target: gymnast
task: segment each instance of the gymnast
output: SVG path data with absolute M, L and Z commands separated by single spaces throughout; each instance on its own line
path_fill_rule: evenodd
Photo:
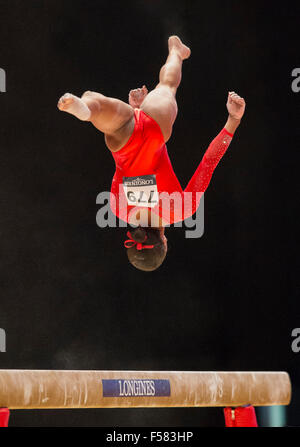
M 183 60 L 188 59 L 191 53 L 190 49 L 184 45 L 178 36 L 171 36 L 168 40 L 169 53 L 165 63 L 160 70 L 159 81 L 154 90 L 148 93 L 146 86 L 129 91 L 129 104 L 117 99 L 105 96 L 99 93 L 87 91 L 80 98 L 69 93 L 62 96 L 58 103 L 59 110 L 67 112 L 84 121 L 89 121 L 104 134 L 105 142 L 115 161 L 115 173 L 112 181 L 110 206 L 114 214 L 131 225 L 133 229 L 127 232 L 129 239 L 124 242 L 130 263 L 139 270 L 152 271 L 157 269 L 165 259 L 167 251 L 167 239 L 165 235 L 165 226 L 181 221 L 191 216 L 197 209 L 201 196 L 207 188 L 215 168 L 227 149 L 245 111 L 245 100 L 234 92 L 228 92 L 227 107 L 229 115 L 225 126 L 210 144 L 184 192 L 174 172 L 167 152 L 166 143 L 171 137 L 173 125 L 177 115 L 176 91 L 181 81 Z M 165 197 L 173 197 L 175 193 L 182 200 L 168 200 L 168 206 L 163 206 L 166 202 Z

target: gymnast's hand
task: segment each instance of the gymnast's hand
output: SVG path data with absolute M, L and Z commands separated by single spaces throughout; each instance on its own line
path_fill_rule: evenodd
M 245 106 L 246 104 L 244 99 L 234 92 L 228 92 L 227 109 L 230 117 L 236 120 L 241 120 L 244 114 L 245 110 Z
M 141 88 L 135 89 L 130 91 L 129 94 L 129 104 L 134 108 L 139 108 L 143 101 L 147 95 L 148 94 L 148 90 L 145 85 Z

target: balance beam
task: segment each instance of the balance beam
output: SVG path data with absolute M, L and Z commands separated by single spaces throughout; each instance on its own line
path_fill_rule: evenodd
M 44 409 L 107 408 L 168 407 L 225 407 L 249 405 L 257 406 L 288 405 L 291 398 L 291 386 L 289 375 L 285 372 L 165 372 L 127 371 L 33 370 L 0 370 L 0 407 L 5 407 L 11 409 Z

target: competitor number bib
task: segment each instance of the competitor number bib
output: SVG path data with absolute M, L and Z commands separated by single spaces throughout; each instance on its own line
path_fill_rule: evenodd
M 125 194 L 127 201 L 130 206 L 149 207 L 153 207 L 157 205 L 159 199 L 155 175 L 142 175 L 144 176 L 132 177 L 123 177 L 123 186 Z

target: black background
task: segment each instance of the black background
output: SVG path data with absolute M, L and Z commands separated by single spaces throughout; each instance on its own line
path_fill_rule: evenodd
M 282 2 L 275 7 L 273 2 L 141 0 L 119 1 L 83 0 L 0 0 L 0 65 L 7 73 L 7 93 L 1 93 L 0 224 L 0 325 L 7 333 L 7 353 L 0 353 L 0 368 L 57 369 L 217 370 L 284 370 L 290 373 L 293 385 L 293 398 L 288 410 L 288 425 L 300 425 L 300 381 L 298 373 L 300 355 L 291 351 L 291 330 L 300 326 L 300 309 L 296 294 L 297 271 L 296 240 L 298 229 L 295 213 L 298 206 L 299 116 L 299 95 L 291 90 L 292 70 L 299 65 L 299 6 L 292 2 Z M 226 98 L 228 90 L 235 90 L 247 100 L 245 116 L 205 195 L 205 233 L 201 239 L 186 239 L 183 228 L 168 228 L 169 254 L 161 269 L 151 274 L 137 271 L 128 263 L 123 245 L 125 230 L 120 228 L 100 229 L 96 224 L 96 195 L 109 189 L 115 166 L 102 136 L 93 127 L 57 110 L 56 102 L 63 93 L 70 92 L 80 96 L 85 90 L 93 90 L 127 101 L 129 90 L 146 84 L 150 91 L 157 83 L 159 70 L 167 55 L 167 37 L 177 33 L 192 49 L 191 58 L 184 63 L 182 82 L 177 95 L 179 112 L 168 148 L 175 171 L 184 188 L 209 144 L 226 122 Z M 105 426 L 118 425 L 223 426 L 221 409 L 116 409 L 111 410 L 15 411 L 10 425 Z

